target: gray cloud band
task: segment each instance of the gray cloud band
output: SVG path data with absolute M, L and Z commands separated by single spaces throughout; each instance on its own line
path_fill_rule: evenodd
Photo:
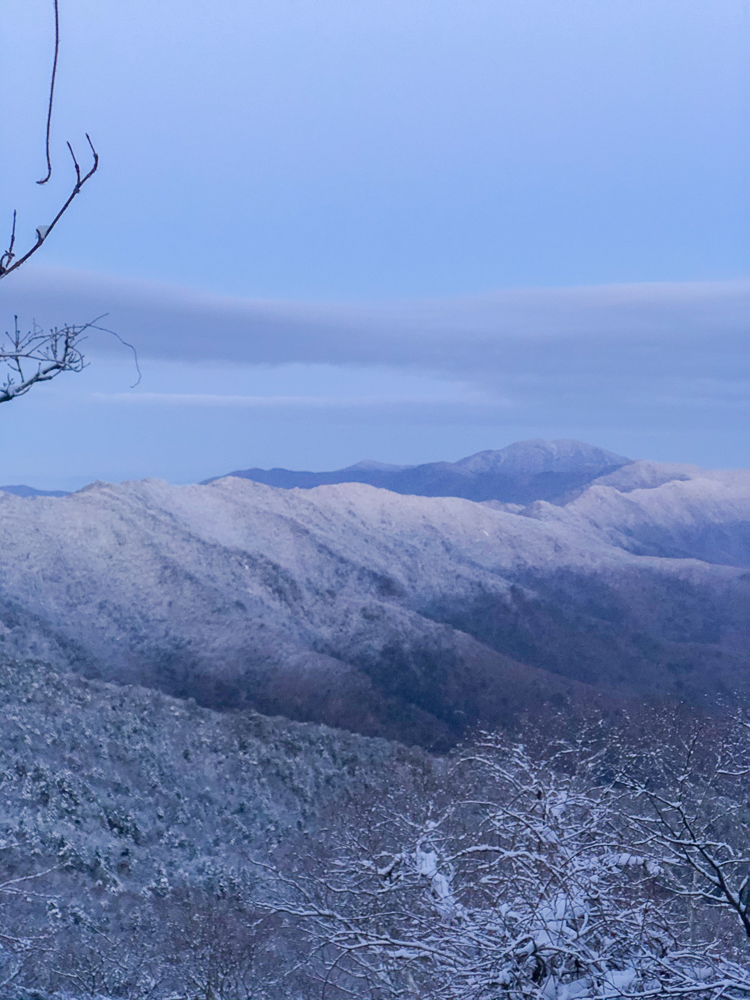
M 65 322 L 81 322 L 107 311 L 109 324 L 137 347 L 142 358 L 258 364 L 312 363 L 397 366 L 468 381 L 493 394 L 513 388 L 533 396 L 565 381 L 569 393 L 598 392 L 603 383 L 630 385 L 635 397 L 646 383 L 668 398 L 699 390 L 709 398 L 728 393 L 737 403 L 746 399 L 750 373 L 750 282 L 635 285 L 593 288 L 511 291 L 473 298 L 363 306 L 346 306 L 245 301 L 145 283 L 42 268 L 29 270 L 4 284 L 0 318 L 6 325 L 16 312 L 23 323 L 34 319 L 44 327 Z M 121 351 L 118 344 L 99 338 L 91 344 L 92 353 Z

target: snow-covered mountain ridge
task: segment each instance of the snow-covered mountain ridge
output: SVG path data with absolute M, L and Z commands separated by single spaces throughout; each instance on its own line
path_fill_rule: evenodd
M 596 480 L 586 491 L 561 508 L 539 500 L 525 511 L 527 515 L 579 528 L 583 532 L 634 553 L 681 559 L 696 558 L 708 563 L 750 568 L 750 470 L 715 471 L 694 469 L 688 466 L 660 467 L 654 463 L 635 462 L 613 474 Z
M 35 657 L 106 679 L 137 681 L 216 706 L 241 706 L 439 746 L 476 721 L 506 722 L 538 702 L 645 693 L 712 701 L 749 690 L 750 569 L 750 472 L 715 472 L 634 462 L 601 477 L 565 505 L 539 501 L 522 509 L 452 497 L 407 496 L 356 483 L 284 491 L 235 477 L 183 488 L 152 480 L 113 486 L 99 482 L 61 500 L 0 495 L 0 644 L 9 655 Z
M 551 441 L 533 439 L 516 443 L 499 450 L 486 450 L 455 462 L 438 462 L 406 466 L 393 466 L 367 460 L 340 470 L 320 473 L 282 469 L 265 470 L 256 468 L 236 471 L 229 475 L 283 488 L 305 488 L 349 482 L 362 482 L 399 493 L 432 496 L 457 496 L 477 501 L 494 500 L 526 504 L 538 499 L 558 501 L 583 488 L 596 478 L 632 463 L 630 459 L 582 442 L 567 439 Z

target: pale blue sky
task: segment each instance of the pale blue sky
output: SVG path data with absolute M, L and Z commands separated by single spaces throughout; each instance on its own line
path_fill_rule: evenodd
M 0 481 L 71 486 L 93 478 L 156 475 L 184 482 L 249 464 L 328 468 L 365 457 L 404 462 L 451 458 L 527 436 L 577 436 L 625 453 L 717 464 L 749 464 L 744 340 L 748 301 L 723 285 L 749 278 L 748 182 L 750 3 L 746 0 L 109 0 L 61 0 L 63 39 L 55 130 L 57 189 L 38 189 L 49 41 L 49 0 L 4 0 L 0 14 L 0 212 L 18 206 L 25 234 L 45 221 L 67 178 L 62 143 L 90 131 L 102 155 L 102 170 L 46 247 L 31 278 L 0 285 L 0 318 L 88 319 L 88 309 L 103 303 L 113 325 L 139 345 L 145 377 L 129 403 L 126 360 L 103 354 L 83 377 L 71 376 L 1 409 Z M 526 330 L 526 346 L 504 364 L 493 346 L 489 380 L 436 360 L 452 323 L 451 358 L 473 311 L 465 303 L 434 305 L 417 351 L 403 353 L 399 329 L 417 330 L 425 313 L 402 301 L 481 297 L 503 290 L 645 283 L 681 283 L 684 293 L 665 320 L 659 295 L 621 315 L 611 302 L 596 314 L 596 349 L 559 348 L 554 392 L 527 388 L 548 379 L 548 351 L 533 339 L 534 307 L 527 302 L 523 318 L 506 304 L 491 314 L 492 336 Z M 291 348 L 287 322 L 278 358 L 254 353 L 258 319 L 232 320 L 231 347 L 221 353 L 223 304 L 212 297 L 189 334 L 203 348 L 186 357 L 180 325 L 195 293 L 300 304 L 298 315 L 319 332 Z M 377 358 L 344 348 L 331 314 L 305 303 L 396 303 L 380 313 Z M 658 379 L 643 352 L 653 308 L 659 314 Z M 689 288 L 711 281 L 719 291 L 694 322 Z M 265 406 L 237 401 L 258 396 L 309 401 Z M 602 373 L 617 368 L 619 389 L 601 394 Z M 368 326 L 360 313 L 346 319 L 355 340 Z M 117 284 L 121 278 L 154 282 L 154 287 Z M 711 307 L 726 340 L 714 338 Z M 194 397 L 233 396 L 225 405 Z M 347 400 L 370 400 L 353 414 Z

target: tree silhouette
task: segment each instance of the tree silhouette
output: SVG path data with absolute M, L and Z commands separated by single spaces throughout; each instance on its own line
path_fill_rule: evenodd
M 36 327 L 27 332 L 20 331 L 16 316 L 13 331 L 7 332 L 0 345 L 0 403 L 10 401 L 26 393 L 36 384 L 50 380 L 65 371 L 81 371 L 85 366 L 81 345 L 85 332 L 96 327 L 96 322 L 80 325 L 65 325 L 45 332 Z M 37 227 L 34 241 L 28 246 L 19 249 L 17 245 L 17 212 L 13 210 L 10 237 L 6 248 L 0 255 L 0 280 L 17 270 L 38 252 L 86 184 L 97 171 L 99 164 L 98 154 L 87 132 L 86 137 L 91 157 L 91 164 L 87 171 L 82 167 L 70 142 L 66 143 L 72 160 L 74 180 L 59 208 L 49 224 Z M 36 184 L 43 185 L 50 180 L 53 170 L 50 143 L 60 42 L 59 0 L 53 0 L 55 44 L 47 106 L 45 145 L 46 173 Z

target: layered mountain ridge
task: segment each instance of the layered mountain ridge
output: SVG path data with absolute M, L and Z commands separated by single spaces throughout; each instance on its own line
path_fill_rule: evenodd
M 631 463 L 630 459 L 591 445 L 572 440 L 529 440 L 516 443 L 499 450 L 486 450 L 455 462 L 439 462 L 410 466 L 394 466 L 367 460 L 334 472 L 299 472 L 283 469 L 250 469 L 234 471 L 228 475 L 282 488 L 306 488 L 350 482 L 361 482 L 398 493 L 428 496 L 456 496 L 477 501 L 490 500 L 526 504 L 539 499 L 556 501 L 585 486 L 595 479 Z
M 32 657 L 106 681 L 135 682 L 218 708 L 250 708 L 438 748 L 448 746 L 474 725 L 507 725 L 544 705 L 568 712 L 595 702 L 603 707 L 634 698 L 676 698 L 711 705 L 750 694 L 750 474 L 627 461 L 615 468 L 604 452 L 602 474 L 555 502 L 536 498 L 531 504 L 406 495 L 359 483 L 282 490 L 235 476 L 184 488 L 152 480 L 114 486 L 100 482 L 61 499 L 0 494 L 0 650 L 18 659 Z M 493 465 L 479 455 L 473 467 Z
M 3 492 L 26 498 L 39 496 L 56 497 L 61 497 L 69 495 L 68 491 L 46 490 L 41 490 L 25 485 L 8 485 L 0 487 L 0 492 Z

